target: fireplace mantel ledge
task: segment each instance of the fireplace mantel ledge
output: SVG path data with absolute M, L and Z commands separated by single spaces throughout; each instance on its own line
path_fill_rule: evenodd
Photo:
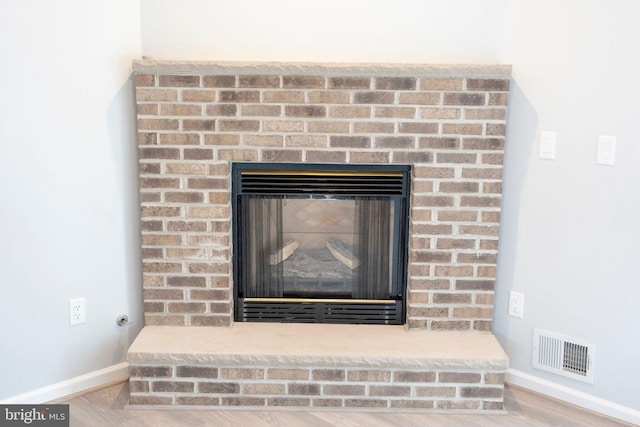
M 398 76 L 425 77 L 456 77 L 479 78 L 508 78 L 511 74 L 511 65 L 503 64 L 433 64 L 411 63 L 315 63 L 293 62 L 250 62 L 210 61 L 183 61 L 142 59 L 133 61 L 133 71 L 137 73 L 203 74 L 216 75 L 234 74 L 287 75 L 361 76 L 379 76 L 394 77 Z
M 508 358 L 493 335 L 488 333 L 407 331 L 401 326 L 259 323 L 237 323 L 231 328 L 148 326 L 143 329 L 129 350 L 128 361 L 133 364 L 159 364 L 177 362 L 232 366 L 239 365 L 261 365 L 352 366 L 370 367 L 389 366 L 417 369 L 477 369 L 504 370 L 508 368 Z

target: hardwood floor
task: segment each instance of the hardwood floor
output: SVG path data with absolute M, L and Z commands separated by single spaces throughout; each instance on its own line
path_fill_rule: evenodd
M 508 386 L 505 391 L 505 403 L 508 414 L 482 415 L 457 415 L 451 414 L 347 412 L 301 411 L 215 410 L 148 410 L 124 408 L 128 401 L 128 383 L 121 383 L 56 403 L 65 403 L 70 405 L 71 427 L 129 426 L 133 427 L 194 426 L 285 426 L 290 427 L 303 426 L 318 427 L 347 426 L 351 427 L 362 426 L 400 426 L 404 427 L 415 426 L 443 427 L 476 426 L 591 426 L 595 427 L 628 426 L 631 425 L 615 420 L 518 388 Z

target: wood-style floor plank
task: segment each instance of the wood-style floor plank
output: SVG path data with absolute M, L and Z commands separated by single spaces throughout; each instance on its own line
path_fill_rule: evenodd
M 631 426 L 626 423 L 608 418 L 523 389 L 507 386 L 505 392 L 505 406 L 508 414 L 465 415 L 434 413 L 392 413 L 337 411 L 332 412 L 308 410 L 282 411 L 240 410 L 130 409 L 126 407 L 128 400 L 128 383 L 120 383 L 57 403 L 70 404 L 71 427 L 81 427 L 122 426 L 126 427 L 227 426 L 244 426 L 331 427 L 335 426 L 346 427 L 457 427 L 461 426 L 496 427 L 533 426 L 537 427 L 552 426 L 585 426 L 602 427 Z

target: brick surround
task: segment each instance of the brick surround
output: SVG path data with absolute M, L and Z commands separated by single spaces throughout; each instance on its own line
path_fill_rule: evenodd
M 474 334 L 491 331 L 501 206 L 502 168 L 510 74 L 510 66 L 262 64 L 229 64 L 140 60 L 134 62 L 138 127 L 145 326 L 232 326 L 233 304 L 231 241 L 230 162 L 397 163 L 412 164 L 412 184 L 408 276 L 407 329 L 426 332 L 453 331 Z M 504 365 L 494 370 L 410 370 L 378 368 L 314 366 L 273 366 L 174 363 L 132 362 L 132 404 L 282 405 L 291 406 L 330 405 L 333 392 L 341 396 L 340 405 L 466 409 L 501 409 Z M 450 371 L 458 375 L 455 388 L 447 384 Z
M 230 161 L 346 163 L 405 163 L 413 165 L 411 208 L 407 324 L 410 329 L 490 331 L 491 325 L 500 215 L 502 167 L 509 82 L 509 66 L 464 67 L 412 66 L 333 67 L 256 65 L 252 66 L 139 61 L 134 64 L 138 115 L 145 319 L 146 325 L 229 326 L 232 322 L 231 214 L 230 201 Z

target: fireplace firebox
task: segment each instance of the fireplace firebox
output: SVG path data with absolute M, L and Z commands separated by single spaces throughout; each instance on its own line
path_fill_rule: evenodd
M 372 324 L 403 324 L 405 317 L 406 279 L 410 165 L 381 165 L 234 163 L 232 167 L 232 197 L 234 224 L 234 241 L 235 317 L 236 321 Z

